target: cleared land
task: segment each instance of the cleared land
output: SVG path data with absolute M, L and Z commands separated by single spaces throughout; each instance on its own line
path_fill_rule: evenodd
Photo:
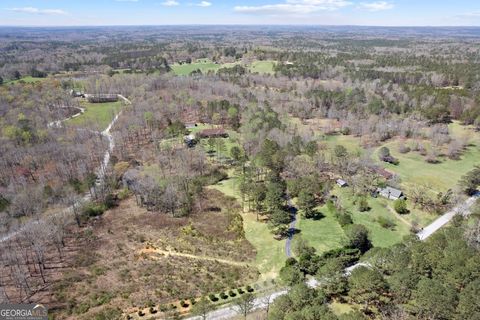
M 251 284 L 257 280 L 258 274 L 255 268 L 249 265 L 253 261 L 255 254 L 254 249 L 243 236 L 242 221 L 238 213 L 240 209 L 234 200 L 227 198 L 217 191 L 207 190 L 202 210 L 186 218 L 174 218 L 162 213 L 149 212 L 145 209 L 137 207 L 133 198 L 123 200 L 117 208 L 108 211 L 91 226 L 82 236 L 87 238 L 89 245 L 80 248 L 70 272 L 66 272 L 65 277 L 53 290 L 58 299 L 66 306 L 60 318 L 93 319 L 111 309 L 132 313 L 136 312 L 137 307 L 154 306 L 157 310 L 162 306 L 173 304 L 177 306 L 177 311 L 183 311 L 178 301 L 189 299 L 211 293 L 215 294 Z
M 123 101 L 116 101 L 118 102 L 106 103 L 96 103 L 82 102 L 81 105 L 85 108 L 85 112 L 81 115 L 77 117 L 67 121 L 66 124 L 90 128 L 93 128 L 102 130 L 106 128 L 116 115 L 121 109 L 123 105 Z
M 200 70 L 202 73 L 215 72 L 221 68 L 229 68 L 239 64 L 245 66 L 251 72 L 256 72 L 264 74 L 274 74 L 274 66 L 276 62 L 272 60 L 260 61 L 255 61 L 250 64 L 246 65 L 239 61 L 230 63 L 215 63 L 208 59 L 200 59 L 196 61 L 189 64 L 185 63 L 181 64 L 176 63 L 176 64 L 171 65 L 172 71 L 177 75 L 188 75 L 196 70 Z
M 261 279 L 263 280 L 276 277 L 279 271 L 283 266 L 286 259 L 285 250 L 285 240 L 278 241 L 273 238 L 273 236 L 265 222 L 257 221 L 256 214 L 250 212 L 242 213 L 246 239 L 255 247 L 256 253 L 255 262 L 254 264 L 261 274 Z M 223 181 L 212 187 L 222 192 L 226 195 L 236 198 L 239 203 L 241 203 L 241 197 L 239 193 L 235 177 L 232 177 L 227 180 Z
M 171 65 L 172 71 L 177 75 L 188 75 L 195 70 L 199 70 L 203 73 L 208 73 L 209 71 L 216 72 L 218 69 L 226 67 L 232 67 L 239 63 L 225 63 L 223 64 L 215 63 L 210 60 L 202 59 L 203 60 L 198 60 L 189 64 L 185 63 L 181 64 L 176 63 L 176 64 Z
M 468 137 L 469 145 L 458 160 L 453 160 L 443 156 L 438 157 L 439 163 L 432 164 L 425 161 L 425 157 L 416 152 L 412 151 L 404 154 L 398 152 L 399 141 L 395 140 L 382 145 L 389 148 L 393 156 L 399 159 L 400 163 L 397 166 L 385 163 L 384 167 L 399 175 L 401 179 L 401 184 L 408 188 L 421 184 L 427 185 L 430 189 L 436 192 L 444 192 L 450 188 L 455 188 L 462 176 L 472 169 L 476 165 L 480 163 L 480 134 L 476 132 L 470 127 L 462 126 L 457 123 L 453 123 L 448 126 L 452 136 L 458 138 Z M 403 143 L 407 146 L 414 141 L 407 140 Z M 425 144 L 428 151 L 430 144 Z M 378 149 L 375 153 L 377 155 Z
M 15 84 L 21 82 L 30 83 L 41 82 L 49 79 L 47 78 L 41 78 L 29 76 L 25 76 L 27 77 L 22 77 L 22 78 L 17 80 L 5 81 L 4 84 Z

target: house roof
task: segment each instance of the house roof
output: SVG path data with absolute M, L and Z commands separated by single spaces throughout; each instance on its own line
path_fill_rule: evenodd
M 394 174 L 392 172 L 388 171 L 385 169 L 381 167 L 376 167 L 372 170 L 374 170 L 374 172 L 388 180 L 392 179 L 394 176 Z
M 400 190 L 391 187 L 387 187 L 382 190 L 382 193 L 389 194 L 389 195 L 394 197 L 399 198 L 403 195 L 403 192 Z
M 337 179 L 336 182 L 337 184 L 344 185 L 348 183 L 342 179 Z
M 222 128 L 214 128 L 210 129 L 205 129 L 200 132 L 200 135 L 206 136 L 217 135 L 222 135 L 226 133 L 226 131 Z

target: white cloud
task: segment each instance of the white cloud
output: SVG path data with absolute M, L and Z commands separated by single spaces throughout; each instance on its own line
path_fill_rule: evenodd
M 201 1 L 201 2 L 196 4 L 196 6 L 203 7 L 208 7 L 212 5 L 212 3 L 207 1 Z
M 268 14 L 272 15 L 291 14 L 307 14 L 319 11 L 331 11 L 351 5 L 351 2 L 344 0 L 287 0 L 283 3 L 255 6 L 238 6 L 234 7 L 234 11 L 247 14 Z
M 394 4 L 392 2 L 382 1 L 378 1 L 376 2 L 372 2 L 368 3 L 362 2 L 359 7 L 363 9 L 365 9 L 369 11 L 378 11 L 389 10 L 394 8 Z
M 161 3 L 164 6 L 170 7 L 177 6 L 180 4 L 178 1 L 172 0 L 167 0 Z
M 10 8 L 6 10 L 17 12 L 33 14 L 48 15 L 65 15 L 69 14 L 65 11 L 61 9 L 42 9 L 31 7 L 21 7 L 17 8 Z
M 462 14 L 457 15 L 456 17 L 461 18 L 480 18 L 480 11 L 472 11 L 474 12 L 470 12 Z

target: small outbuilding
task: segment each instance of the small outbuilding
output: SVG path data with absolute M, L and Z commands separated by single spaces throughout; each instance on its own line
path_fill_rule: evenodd
M 385 187 L 387 188 L 379 188 L 378 191 L 379 194 L 384 197 L 391 200 L 405 199 L 405 197 L 402 191 L 398 189 L 390 187 Z
M 186 130 L 187 129 L 193 129 L 197 127 L 197 123 L 185 123 Z
M 337 178 L 336 183 L 339 187 L 343 188 L 348 186 L 348 183 L 342 179 L 338 179 Z
M 187 146 L 191 148 L 195 146 L 197 143 L 197 142 L 196 138 L 194 134 L 191 134 L 184 137 L 184 141 Z

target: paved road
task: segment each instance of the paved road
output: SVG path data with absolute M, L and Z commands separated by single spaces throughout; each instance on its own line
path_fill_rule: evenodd
M 121 112 L 119 112 L 110 123 L 106 129 L 100 133 L 102 136 L 106 137 L 109 143 L 108 149 L 105 152 L 102 162 L 96 171 L 98 176 L 96 183 L 98 187 L 103 184 L 105 179 L 106 169 L 110 161 L 110 157 L 115 145 L 114 139 L 111 133 L 112 128 L 118 119 Z M 32 220 L 21 226 L 16 230 L 4 235 L 0 239 L 0 243 L 5 242 L 13 238 L 18 235 L 22 231 L 27 229 L 30 225 L 39 222 Z M 78 108 L 79 112 L 73 116 L 60 120 L 49 123 L 47 127 L 61 127 L 63 122 L 76 117 L 82 114 L 86 110 L 82 108 Z M 86 194 L 79 202 L 74 205 L 78 205 L 83 202 L 90 200 L 90 194 Z M 120 99 L 124 100 L 126 104 L 131 104 L 131 101 L 126 98 L 122 95 L 118 95 Z M 70 207 L 57 214 L 62 214 L 66 212 L 70 212 L 74 210 Z
M 208 320 L 219 320 L 230 319 L 234 317 L 239 316 L 239 314 L 234 306 L 229 306 L 210 312 L 207 317 Z M 271 294 L 256 298 L 254 301 L 254 305 L 253 310 L 264 309 L 268 303 L 272 303 L 278 297 L 286 294 L 287 290 L 286 289 Z M 191 317 L 186 319 L 195 320 L 201 320 L 201 317 Z
M 470 213 L 470 210 L 475 201 L 480 198 L 480 192 L 476 192 L 478 193 L 466 200 L 466 201 L 455 207 L 438 218 L 425 228 L 421 231 L 416 234 L 421 241 L 426 239 L 450 221 L 452 220 L 454 216 L 460 213 L 467 217 Z
M 289 210 L 291 214 L 292 220 L 289 226 L 288 235 L 285 246 L 285 251 L 287 258 L 291 257 L 291 245 L 295 232 L 295 228 L 297 220 L 296 218 L 297 210 L 293 205 L 293 204 L 289 195 L 287 195 L 287 201 L 289 208 Z

